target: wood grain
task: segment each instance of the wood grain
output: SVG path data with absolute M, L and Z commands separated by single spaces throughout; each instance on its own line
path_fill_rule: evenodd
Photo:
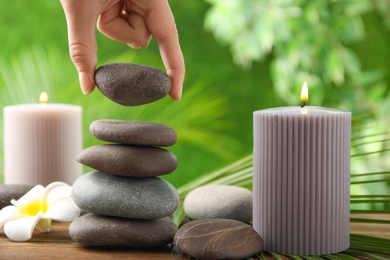
M 31 240 L 23 243 L 10 241 L 4 234 L 2 230 L 0 233 L 0 259 L 111 259 L 115 258 L 140 259 L 157 259 L 189 259 L 186 257 L 182 256 L 176 251 L 169 246 L 158 248 L 149 248 L 139 249 L 122 247 L 92 248 L 84 247 L 77 243 L 72 241 L 68 233 L 68 229 L 69 223 L 54 223 L 50 233 L 43 233 L 35 232 Z
M 50 233 L 43 233 L 35 232 L 31 241 L 21 243 L 10 241 L 4 234 L 2 229 L 0 232 L 0 259 L 91 259 L 121 259 L 119 258 L 132 259 L 164 260 L 167 259 L 190 259 L 186 256 L 182 256 L 177 250 L 173 249 L 169 246 L 158 248 L 137 248 L 114 247 L 104 248 L 92 248 L 84 247 L 70 239 L 68 232 L 69 223 L 54 223 Z M 351 223 L 351 233 L 375 236 L 390 239 L 390 225 L 378 224 L 356 223 Z M 361 218 L 381 218 L 386 220 L 390 220 L 390 214 L 382 215 L 367 215 L 361 216 L 355 215 L 352 217 Z

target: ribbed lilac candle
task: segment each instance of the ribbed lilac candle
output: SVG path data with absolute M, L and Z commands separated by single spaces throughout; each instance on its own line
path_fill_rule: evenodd
M 46 185 L 54 181 L 62 181 L 71 185 L 82 173 L 82 166 L 75 159 L 82 148 L 82 109 L 78 106 L 63 104 L 24 104 L 4 107 L 4 180 L 5 184 Z
M 351 113 L 333 109 L 307 106 L 303 107 L 288 107 L 267 109 L 254 112 L 254 163 L 253 189 L 254 195 L 253 204 L 253 228 L 264 238 L 264 250 L 285 254 L 304 255 L 319 255 L 336 253 L 345 250 L 349 247 L 350 181 L 350 147 Z

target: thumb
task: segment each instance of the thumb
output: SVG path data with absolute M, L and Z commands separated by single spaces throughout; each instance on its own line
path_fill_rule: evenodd
M 86 94 L 92 92 L 95 87 L 94 75 L 97 62 L 97 55 L 96 57 L 97 48 L 95 32 L 95 25 L 98 13 L 92 6 L 90 2 L 85 0 L 81 1 L 67 0 L 61 0 L 61 3 L 64 9 L 67 23 L 68 33 L 69 51 L 71 59 L 75 66 L 78 72 L 80 85 L 83 93 Z

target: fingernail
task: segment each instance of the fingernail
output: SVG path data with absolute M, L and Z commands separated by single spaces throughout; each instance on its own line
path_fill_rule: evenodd
M 90 88 L 91 83 L 88 76 L 85 72 L 80 72 L 79 75 L 79 80 L 82 92 L 85 95 L 90 93 L 91 91 L 91 86 Z
M 172 90 L 171 88 L 171 92 L 169 94 L 172 100 L 176 101 L 180 101 L 182 96 L 182 87 L 180 87 L 180 88 Z
M 180 93 L 178 93 L 176 101 L 180 101 L 182 96 L 182 85 L 179 92 Z

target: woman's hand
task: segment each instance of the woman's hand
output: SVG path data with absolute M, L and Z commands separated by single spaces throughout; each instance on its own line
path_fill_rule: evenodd
M 167 0 L 60 0 L 65 12 L 67 22 L 70 56 L 77 69 L 82 92 L 85 94 L 92 92 L 95 87 L 94 75 L 97 63 L 97 47 L 95 31 L 95 26 L 97 25 L 98 30 L 111 39 L 128 44 L 131 48 L 140 48 L 148 46 L 152 35 L 157 42 L 163 62 L 167 70 L 167 74 L 171 77 L 173 85 L 170 93 L 171 99 L 178 100 L 181 98 L 183 80 L 184 82 L 185 68 L 184 61 L 179 42 L 175 21 Z

